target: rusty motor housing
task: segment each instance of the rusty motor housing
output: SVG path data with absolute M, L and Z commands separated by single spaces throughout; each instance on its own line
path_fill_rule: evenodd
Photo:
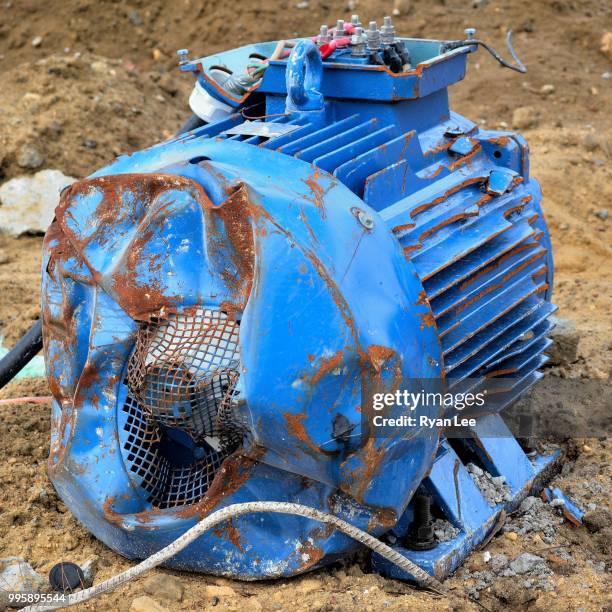
M 54 403 L 49 475 L 65 504 L 94 535 L 128 558 L 144 558 L 163 547 L 209 513 L 230 503 L 261 500 L 297 502 L 330 512 L 378 536 L 391 535 L 403 553 L 441 578 L 493 531 L 502 513 L 514 506 L 548 471 L 556 457 L 527 454 L 508 430 L 498 409 L 486 412 L 462 439 L 453 438 L 440 425 L 412 427 L 384 435 L 372 429 L 372 397 L 424 380 L 474 391 L 487 379 L 510 378 L 505 404 L 515 401 L 539 379 L 550 328 L 552 273 L 551 245 L 540 205 L 540 187 L 530 176 L 527 144 L 518 134 L 485 130 L 449 109 L 447 88 L 464 77 L 471 44 L 448 48 L 443 41 L 396 38 L 387 28 L 386 42 L 349 25 L 335 37 L 255 44 L 194 61 L 182 54 L 182 70 L 196 76 L 192 106 L 202 119 L 193 130 L 140 152 L 125 156 L 66 189 L 44 242 L 42 299 L 44 350 Z M 172 559 L 171 566 L 247 579 L 296 575 L 356 551 L 355 542 L 303 517 L 256 514 L 241 517 L 202 537 Z M 431 501 L 433 515 L 452 524 L 455 535 L 448 541 L 433 540 L 415 517 L 413 498 L 418 490 L 418 517 L 426 516 L 423 495 Z M 504 484 L 501 500 L 487 499 L 474 477 L 473 465 Z M 433 420 L 442 416 L 438 407 L 424 407 L 418 413 Z M 427 545 L 413 541 L 426 532 Z M 380 571 L 394 572 L 378 560 Z

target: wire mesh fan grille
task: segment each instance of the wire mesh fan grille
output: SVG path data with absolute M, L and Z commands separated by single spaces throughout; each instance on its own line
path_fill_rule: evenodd
M 135 347 L 128 364 L 126 383 L 128 391 L 124 404 L 123 449 L 126 462 L 140 485 L 148 494 L 148 501 L 156 507 L 167 508 L 195 503 L 204 496 L 223 460 L 241 444 L 244 430 L 237 417 L 239 365 L 238 324 L 219 311 L 199 309 L 190 315 L 172 315 L 143 324 L 138 332 Z
M 230 451 L 218 452 L 209 447 L 206 456 L 200 459 L 195 459 L 192 464 L 175 466 L 164 456 L 159 429 L 150 423 L 138 403 L 132 396 L 128 394 L 122 410 L 128 415 L 123 430 L 128 434 L 123 445 L 129 469 L 137 476 L 141 486 L 148 494 L 147 501 L 156 507 L 162 509 L 192 504 L 197 502 L 203 498 L 221 464 Z
M 135 348 L 128 367 L 128 382 L 130 390 L 136 397 L 143 408 L 156 423 L 171 427 L 179 427 L 195 439 L 218 436 L 217 418 L 219 407 L 225 399 L 234 395 L 239 373 L 238 323 L 228 319 L 224 313 L 207 309 L 199 309 L 192 315 L 171 315 L 165 319 L 155 319 L 141 327 L 138 334 Z

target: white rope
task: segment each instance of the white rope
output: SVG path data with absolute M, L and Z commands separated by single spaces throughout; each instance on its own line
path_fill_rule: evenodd
M 64 608 L 85 602 L 139 576 L 163 563 L 181 551 L 207 531 L 223 522 L 241 515 L 260 512 L 268 512 L 301 516 L 331 525 L 339 531 L 361 543 L 403 570 L 411 574 L 419 584 L 443 594 L 445 589 L 440 582 L 406 558 L 381 541 L 364 531 L 333 515 L 303 505 L 283 502 L 250 502 L 230 505 L 209 515 L 187 531 L 173 542 L 135 566 L 87 589 L 69 595 L 63 602 L 36 605 L 23 608 L 28 612 L 39 612 Z

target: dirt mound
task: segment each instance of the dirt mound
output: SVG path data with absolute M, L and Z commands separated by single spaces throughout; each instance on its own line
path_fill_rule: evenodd
M 181 84 L 178 78 L 159 72 L 143 72 L 129 63 L 89 54 L 53 55 L 2 73 L 3 89 L 0 103 L 0 167 L 5 179 L 45 167 L 58 168 L 71 176 L 83 176 L 112 160 L 114 156 L 148 146 L 173 133 L 187 115 L 183 104 L 175 100 Z

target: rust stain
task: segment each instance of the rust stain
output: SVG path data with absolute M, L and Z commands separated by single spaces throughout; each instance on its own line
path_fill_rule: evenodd
M 424 232 L 419 236 L 419 240 L 421 243 L 430 236 L 434 234 L 441 229 L 465 218 L 468 216 L 467 214 L 462 212 L 449 217 L 445 219 L 436 225 L 430 228 Z
M 379 345 L 370 345 L 367 350 L 370 360 L 376 372 L 379 373 L 386 362 L 396 357 L 397 353 L 391 348 Z
M 250 214 L 250 204 L 246 184 L 239 183 L 228 198 L 224 202 L 206 213 L 217 216 L 223 224 L 224 230 L 223 234 L 232 246 L 232 260 L 237 273 L 235 277 L 226 276 L 226 280 L 234 296 L 234 301 L 243 308 L 245 307 L 252 289 L 255 265 L 255 249 L 253 233 L 253 227 Z
M 375 510 L 368 522 L 367 531 L 371 533 L 381 528 L 387 530 L 395 526 L 397 523 L 398 518 L 396 512 L 390 508 L 381 508 Z M 436 451 L 437 453 L 437 446 Z
M 301 557 L 301 561 L 298 566 L 298 571 L 301 572 L 308 570 L 317 564 L 325 556 L 325 552 L 322 548 L 317 546 L 312 542 L 307 539 L 302 541 L 302 545 L 297 554 Z
M 320 185 L 319 181 L 322 175 L 319 169 L 315 167 L 313 174 L 306 179 L 302 179 L 305 184 L 310 188 L 313 196 L 312 201 L 319 211 L 324 219 L 326 215 L 325 211 L 324 198 L 327 192 L 331 188 L 331 184 L 326 190 Z
M 306 430 L 303 422 L 306 418 L 306 414 L 293 414 L 286 412 L 282 414 L 286 420 L 288 433 L 302 442 L 312 451 L 318 454 L 322 454 L 321 450 L 311 439 Z
M 395 234 L 399 233 L 413 229 L 417 225 L 414 223 L 407 223 L 396 226 L 391 231 Z
M 470 152 L 462 156 L 456 160 L 448 166 L 449 170 L 454 170 L 459 167 L 465 165 L 469 163 L 482 151 L 482 148 L 479 144 L 473 148 Z
M 431 327 L 436 328 L 436 321 L 431 310 L 428 312 L 418 313 L 419 318 L 420 316 L 421 322 L 420 329 L 422 330 L 427 327 Z
M 384 447 L 376 448 L 375 443 L 375 438 L 370 437 L 362 449 L 362 468 L 357 470 L 353 475 L 354 479 L 359 481 L 357 489 L 356 499 L 359 500 L 363 499 L 365 493 L 373 478 L 379 470 L 385 455 Z
M 494 196 L 490 194 L 485 194 L 476 202 L 476 206 L 481 207 L 488 203 L 489 202 L 494 198 Z
M 432 173 L 424 177 L 427 180 L 431 180 L 435 178 L 441 173 L 444 168 L 444 164 L 440 164 Z
M 219 538 L 226 539 L 233 544 L 236 548 L 242 552 L 244 552 L 244 548 L 241 539 L 240 533 L 234 524 L 233 518 L 228 520 L 228 521 L 213 531 Z
M 422 244 L 418 243 L 420 244 L 411 245 L 407 246 L 402 249 L 405 256 L 409 256 L 410 253 L 420 250 L 422 248 Z
M 509 139 L 507 136 L 501 136 L 497 137 L 492 137 L 487 140 L 488 143 L 496 145 L 501 147 L 505 147 L 508 145 Z
M 414 219 L 419 214 L 447 200 L 451 196 L 469 186 L 482 183 L 484 178 L 480 177 L 475 177 L 473 178 L 467 179 L 450 188 L 440 196 L 429 202 L 420 205 L 414 208 L 410 213 L 410 217 Z
M 316 372 L 310 377 L 310 384 L 314 386 L 316 384 L 326 375 L 334 370 L 341 364 L 343 357 L 343 350 L 337 350 L 333 356 L 320 359 L 318 365 Z
M 492 264 L 483 268 L 474 275 L 461 283 L 459 285 L 460 290 L 463 291 L 467 290 L 473 283 L 489 273 L 502 266 L 507 260 L 524 251 L 533 249 L 537 247 L 537 245 L 530 243 L 523 243 L 513 248 L 503 255 Z

